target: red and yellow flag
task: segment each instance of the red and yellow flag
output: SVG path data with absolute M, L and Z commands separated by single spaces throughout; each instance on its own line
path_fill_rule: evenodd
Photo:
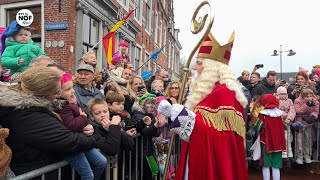
M 128 18 L 134 11 L 136 9 L 133 9 L 121 20 L 116 23 L 112 28 L 103 38 L 103 43 L 105 50 L 105 51 L 107 58 L 107 63 L 108 65 L 111 64 L 112 58 L 113 53 L 114 55 L 115 44 L 114 46 L 115 40 L 115 32 Z

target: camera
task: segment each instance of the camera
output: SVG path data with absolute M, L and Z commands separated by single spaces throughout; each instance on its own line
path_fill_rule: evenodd
M 300 88 L 302 86 L 298 83 L 296 83 L 295 86 L 295 88 Z
M 262 64 L 257 64 L 255 65 L 256 69 L 263 68 L 265 66 Z
M 141 92 L 145 87 L 146 86 L 140 85 L 139 87 L 138 85 L 137 92 Z

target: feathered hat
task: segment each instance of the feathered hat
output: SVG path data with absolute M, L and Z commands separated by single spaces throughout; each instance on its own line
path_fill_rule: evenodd
M 123 57 L 119 54 L 117 53 L 113 55 L 111 63 L 114 65 L 123 59 Z

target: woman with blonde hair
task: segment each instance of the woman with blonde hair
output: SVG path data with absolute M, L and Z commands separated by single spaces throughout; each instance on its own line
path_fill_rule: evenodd
M 13 152 L 12 159 L 10 166 L 14 173 L 18 175 L 28 172 L 61 160 L 68 154 L 87 150 L 93 148 L 95 144 L 93 137 L 88 136 L 93 134 L 93 129 L 91 125 L 84 128 L 83 133 L 73 132 L 65 127 L 62 123 L 58 115 L 54 111 L 57 107 L 53 105 L 56 98 L 60 96 L 61 92 L 60 75 L 52 69 L 45 67 L 33 67 L 23 72 L 20 77 L 20 81 L 18 85 L 14 87 L 0 87 L 0 95 L 1 99 L 0 104 L 0 125 L 5 128 L 9 128 L 11 133 L 9 135 L 6 142 Z M 45 177 L 50 179 L 50 173 Z
M 173 81 L 169 83 L 165 91 L 165 92 L 164 96 L 168 99 L 170 99 L 174 104 L 177 100 L 178 102 L 179 97 L 180 87 L 181 87 L 181 83 L 177 81 Z
M 140 97 L 145 94 L 148 93 L 145 86 L 143 79 L 139 76 L 134 76 L 134 77 L 130 79 L 128 85 L 127 83 L 127 88 L 128 94 L 134 98 L 136 103 Z

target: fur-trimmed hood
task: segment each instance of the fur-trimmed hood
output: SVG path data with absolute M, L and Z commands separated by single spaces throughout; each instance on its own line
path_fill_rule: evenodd
M 135 102 L 132 107 L 132 112 L 137 111 L 144 113 L 145 113 L 145 112 L 141 106 L 137 104 L 139 103 Z
M 63 102 L 59 101 L 58 103 L 53 103 L 45 98 L 43 97 L 35 96 L 25 93 L 24 92 L 19 90 L 14 87 L 0 86 L 0 107 L 11 107 L 15 109 L 26 109 L 32 107 L 40 107 L 48 109 L 52 111 L 54 111 L 60 109 Z

